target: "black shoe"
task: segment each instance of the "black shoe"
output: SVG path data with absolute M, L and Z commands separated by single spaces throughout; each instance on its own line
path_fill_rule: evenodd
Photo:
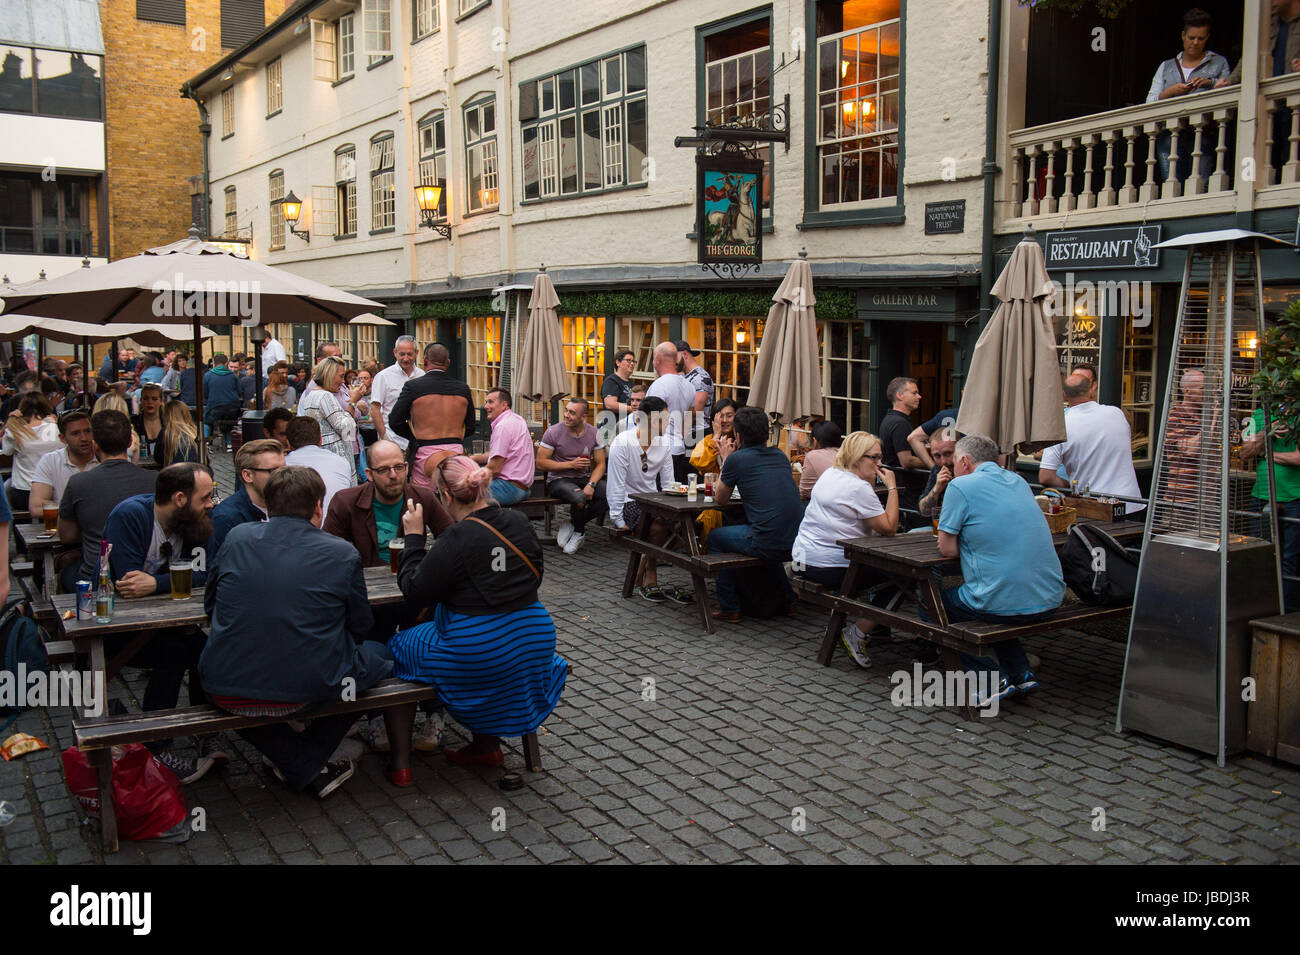
M 913 655 L 915 660 L 923 666 L 935 666 L 941 661 L 941 652 L 938 646 L 925 642 L 918 641 L 916 648 Z
M 159 753 L 154 754 L 158 761 L 174 773 L 182 784 L 189 784 L 195 782 L 208 772 L 214 764 L 212 757 L 208 756 L 202 756 L 198 758 L 181 755 L 173 750 L 165 750 Z
M 355 774 L 355 764 L 350 760 L 342 760 L 337 762 L 327 764 L 316 778 L 306 788 L 319 799 L 324 800 Z

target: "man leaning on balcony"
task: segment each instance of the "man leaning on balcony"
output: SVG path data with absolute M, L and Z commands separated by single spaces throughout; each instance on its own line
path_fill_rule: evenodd
M 1270 55 L 1268 61 L 1269 76 L 1278 76 L 1293 72 L 1300 72 L 1300 0 L 1272 0 L 1268 43 L 1266 49 Z M 1230 85 L 1241 82 L 1241 63 L 1239 62 L 1228 77 L 1218 85 Z
M 1229 64 L 1224 57 L 1207 49 L 1212 19 L 1208 12 L 1194 7 L 1184 14 L 1181 35 L 1183 50 L 1176 56 L 1162 62 L 1155 74 L 1146 102 L 1151 103 L 1213 88 L 1229 76 Z M 1179 135 L 1179 156 L 1176 174 L 1178 181 L 1185 181 L 1191 173 L 1192 130 Z M 1157 136 L 1156 149 L 1160 180 L 1164 183 L 1169 177 L 1171 134 L 1167 128 Z M 1217 132 L 1207 130 L 1211 140 L 1202 147 L 1199 175 L 1206 180 L 1213 172 Z

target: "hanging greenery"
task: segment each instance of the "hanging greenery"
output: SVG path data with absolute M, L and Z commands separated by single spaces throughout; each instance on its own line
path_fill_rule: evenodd
M 1268 402 L 1271 417 L 1280 429 L 1292 435 L 1300 434 L 1300 301 L 1292 303 L 1275 324 L 1266 328 L 1260 354 L 1260 366 L 1252 382 L 1261 397 Z
M 708 290 L 619 290 L 560 293 L 560 313 L 566 315 L 589 315 L 610 317 L 627 315 L 678 316 L 765 316 L 772 303 L 770 290 Z M 412 304 L 411 311 L 412 318 L 457 319 L 502 313 L 500 307 L 494 308 L 492 297 L 479 297 L 470 299 L 426 301 Z M 848 289 L 831 288 L 816 291 L 816 312 L 819 319 L 842 320 L 854 318 L 856 310 L 856 295 Z
M 1086 10 L 1094 11 L 1104 18 L 1114 19 L 1134 0 L 1018 0 L 1020 6 L 1029 7 L 1036 11 L 1063 10 L 1075 16 Z

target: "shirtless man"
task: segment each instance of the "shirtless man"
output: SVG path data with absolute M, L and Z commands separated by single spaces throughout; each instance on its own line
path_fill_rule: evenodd
M 405 384 L 389 416 L 389 428 L 398 435 L 409 440 L 410 482 L 433 493 L 437 488 L 432 472 L 442 460 L 452 454 L 464 453 L 463 438 L 476 427 L 477 417 L 471 392 L 467 384 L 449 376 L 450 354 L 445 346 L 434 342 L 424 349 L 424 375 Z

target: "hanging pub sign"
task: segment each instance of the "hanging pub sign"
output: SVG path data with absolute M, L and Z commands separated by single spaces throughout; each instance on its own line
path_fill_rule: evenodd
M 709 266 L 754 267 L 762 263 L 761 196 L 763 177 L 762 159 L 752 159 L 735 152 L 725 151 L 715 155 L 697 154 L 697 187 L 696 191 L 698 251 L 698 263 Z

